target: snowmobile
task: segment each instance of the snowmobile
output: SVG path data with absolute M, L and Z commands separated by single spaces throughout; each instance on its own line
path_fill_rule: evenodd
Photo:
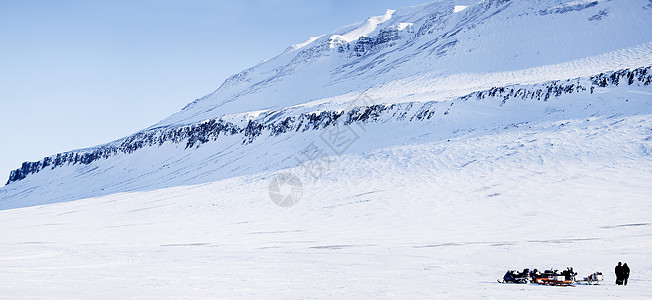
M 523 272 L 519 272 L 515 270 L 508 270 L 505 274 L 502 281 L 498 280 L 499 283 L 525 284 L 532 282 L 531 281 L 530 273 L 529 269 L 524 269 Z
M 599 281 L 604 281 L 604 278 L 602 272 L 596 272 L 592 274 L 591 273 L 588 277 L 584 277 L 584 278 L 580 280 L 576 280 L 577 285 L 578 284 L 589 285 L 597 285 L 601 282 Z
M 537 274 L 534 279 L 534 283 L 543 285 L 564 286 L 572 286 L 575 280 L 575 275 L 578 273 L 573 272 L 573 268 L 567 268 L 567 270 L 560 272 L 557 270 L 552 270 L 552 269 L 544 271 L 542 274 Z

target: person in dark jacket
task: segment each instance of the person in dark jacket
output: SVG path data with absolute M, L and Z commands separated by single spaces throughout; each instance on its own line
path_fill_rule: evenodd
M 562 270 L 562 275 L 565 276 L 565 280 L 569 281 L 570 280 L 574 280 L 574 276 L 578 274 L 575 272 L 574 271 L 572 267 L 567 267 L 567 269 L 563 271 Z
M 515 279 L 514 275 L 512 271 L 507 271 L 503 278 L 504 282 L 506 282 L 510 283 L 515 281 Z
M 623 267 L 621 262 L 618 262 L 618 264 L 615 268 L 616 282 L 617 285 L 622 285 L 623 283 Z
M 627 264 L 628 263 L 624 263 L 623 268 L 623 284 L 626 285 L 627 285 L 628 280 L 630 273 L 630 269 Z

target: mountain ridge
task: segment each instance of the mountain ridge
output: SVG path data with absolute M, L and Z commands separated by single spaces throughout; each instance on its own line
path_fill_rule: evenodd
M 372 99 L 362 100 L 360 105 L 341 110 L 312 111 L 298 108 L 289 108 L 259 112 L 254 115 L 245 113 L 211 119 L 192 125 L 184 125 L 147 130 L 107 144 L 91 148 L 66 152 L 47 157 L 37 162 L 26 162 L 18 169 L 11 172 L 7 187 L 47 168 L 52 170 L 66 166 L 82 166 L 118 155 L 127 155 L 148 147 L 160 147 L 166 144 L 183 146 L 184 151 L 191 151 L 206 143 L 215 143 L 227 137 L 231 143 L 237 141 L 244 146 L 252 143 L 260 137 L 275 137 L 293 132 L 304 132 L 310 130 L 323 130 L 329 127 L 367 124 L 381 122 L 408 122 L 450 118 L 456 115 L 455 104 L 468 102 L 487 103 L 497 108 L 516 100 L 546 103 L 549 99 L 571 94 L 587 94 L 600 93 L 614 88 L 630 86 L 649 87 L 652 82 L 652 65 L 631 70 L 627 69 L 599 74 L 586 78 L 578 78 L 561 81 L 551 81 L 530 85 L 512 85 L 474 92 L 447 102 L 408 102 L 396 104 L 369 103 Z

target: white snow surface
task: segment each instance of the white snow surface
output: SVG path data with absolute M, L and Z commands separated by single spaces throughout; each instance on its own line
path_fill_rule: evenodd
M 457 4 L 454 8 L 453 12 L 456 13 L 460 12 L 466 9 L 469 6 L 458 5 Z
M 527 88 L 548 81 L 591 76 L 603 71 L 652 66 L 652 1 L 554 1 L 444 1 L 395 10 L 291 47 L 281 55 L 232 77 L 216 91 L 153 127 L 164 127 L 203 122 L 218 117 L 245 122 L 281 108 L 286 117 L 306 112 L 345 109 L 364 92 L 374 103 L 388 104 L 414 101 L 413 114 L 422 102 L 434 102 L 432 119 L 414 120 L 399 116 L 371 122 L 257 137 L 252 143 L 243 143 L 242 137 L 228 134 L 186 150 L 184 143 L 167 142 L 91 162 L 44 169 L 0 188 L 0 299 L 245 298 L 571 299 L 586 298 L 650 299 L 652 284 L 652 86 L 619 84 L 542 100 L 492 97 L 464 100 L 457 97 L 476 91 L 512 84 Z M 509 269 L 566 267 L 571 266 L 583 276 L 602 270 L 606 282 L 597 286 L 551 287 L 532 285 L 504 285 L 496 282 Z M 271 202 L 268 191 L 271 180 L 284 171 L 296 175 L 302 183 L 302 196 L 297 204 L 285 209 Z M 373 38 L 384 29 L 396 29 L 399 39 L 360 55 L 330 47 L 362 33 Z M 333 153 L 322 137 L 335 129 L 354 131 L 357 137 L 341 154 Z M 311 145 L 328 152 L 316 177 L 297 161 Z M 628 287 L 614 285 L 613 268 L 618 261 L 627 262 L 633 270 Z M 425 22 L 433 22 L 433 32 L 418 34 Z M 468 7 L 453 14 L 456 5 Z

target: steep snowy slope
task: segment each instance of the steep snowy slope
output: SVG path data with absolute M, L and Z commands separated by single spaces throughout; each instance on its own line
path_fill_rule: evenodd
M 317 111 L 302 107 L 243 114 L 208 120 L 197 124 L 153 129 L 98 147 L 73 151 L 48 157 L 38 162 L 24 163 L 22 168 L 11 173 L 10 183 L 0 190 L 0 208 L 12 208 L 58 202 L 128 191 L 147 190 L 186 184 L 195 184 L 280 170 L 302 164 L 311 165 L 313 160 L 319 162 L 324 155 L 331 157 L 346 153 L 362 153 L 392 146 L 451 139 L 475 132 L 490 131 L 498 128 L 563 120 L 618 115 L 649 115 L 652 111 L 649 95 L 652 84 L 652 66 L 631 70 L 603 73 L 590 77 L 528 85 L 514 85 L 475 92 L 450 101 L 412 102 L 388 105 L 373 103 L 374 99 L 361 96 L 346 109 Z M 347 141 L 357 141 L 361 135 L 368 135 L 368 131 L 376 133 L 376 138 L 348 146 Z
M 445 0 L 419 6 L 387 11 L 381 15 L 291 47 L 279 56 L 237 74 L 225 81 L 218 90 L 190 104 L 181 111 L 156 125 L 188 124 L 228 114 L 281 108 L 301 104 L 327 103 L 334 105 L 352 100 L 363 91 L 385 103 L 442 100 L 461 96 L 474 91 L 509 84 L 537 82 L 587 76 L 610 70 L 652 65 L 652 39 L 652 10 L 648 0 L 592 1 L 544 0 L 524 1 L 489 0 L 460 2 L 469 6 L 455 13 L 456 1 Z

